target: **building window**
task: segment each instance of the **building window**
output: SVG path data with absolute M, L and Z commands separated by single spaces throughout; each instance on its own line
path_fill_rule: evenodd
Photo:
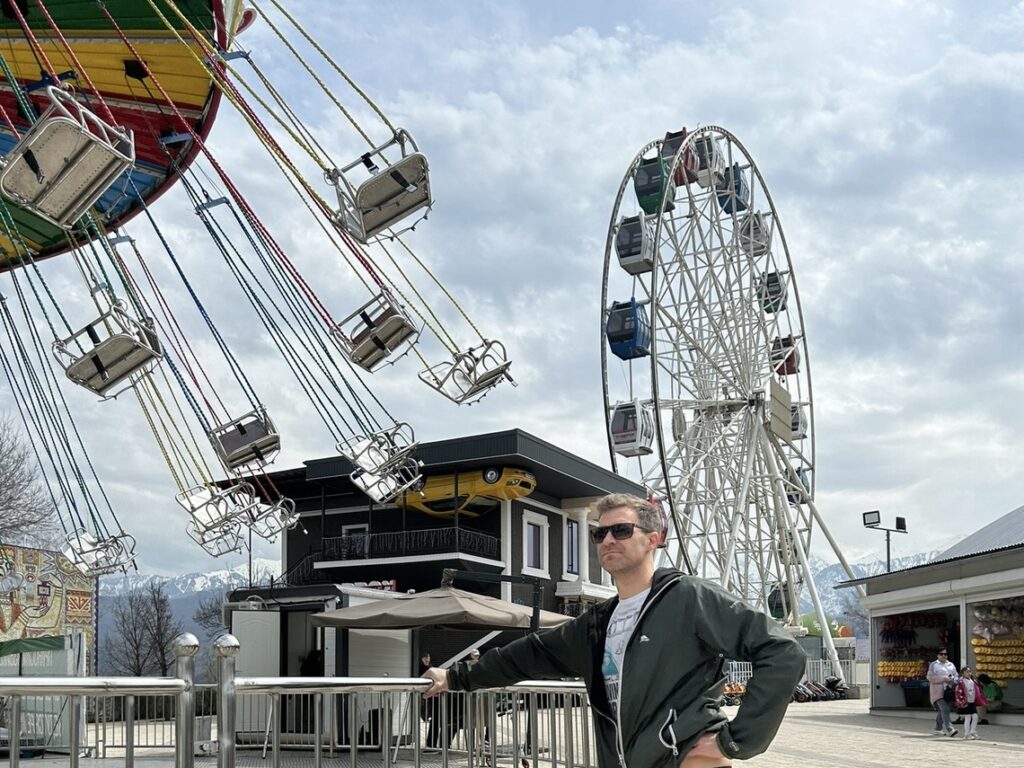
M 523 550 L 522 557 L 523 567 L 522 572 L 527 575 L 532 575 L 544 578 L 549 578 L 549 521 L 545 515 L 524 509 L 523 516 Z
M 579 524 L 577 520 L 570 519 L 566 521 L 565 536 L 565 573 L 570 574 L 579 575 L 580 571 L 579 564 Z

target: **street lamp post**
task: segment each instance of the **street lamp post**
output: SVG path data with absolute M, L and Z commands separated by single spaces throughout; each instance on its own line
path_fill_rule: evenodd
M 866 528 L 870 528 L 878 530 L 884 530 L 886 533 L 886 572 L 891 572 L 891 532 L 907 534 L 906 518 L 897 516 L 895 519 L 895 528 L 887 528 L 881 526 L 881 516 L 878 510 L 863 513 L 863 523 Z

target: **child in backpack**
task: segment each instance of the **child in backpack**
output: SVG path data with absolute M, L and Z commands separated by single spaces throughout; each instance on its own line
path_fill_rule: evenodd
M 955 702 L 959 712 L 964 718 L 964 739 L 977 739 L 978 713 L 978 707 L 988 705 L 983 693 L 981 684 L 975 680 L 971 669 L 965 666 L 961 669 L 959 681 L 956 685 L 955 694 Z

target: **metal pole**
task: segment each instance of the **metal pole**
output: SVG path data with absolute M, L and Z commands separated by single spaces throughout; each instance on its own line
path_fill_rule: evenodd
M 890 543 L 891 539 L 891 534 L 890 530 L 886 529 L 886 571 L 887 573 L 891 572 L 891 547 Z
M 195 656 L 199 648 L 199 642 L 194 634 L 185 632 L 179 635 L 172 641 L 172 652 L 175 657 L 175 666 L 176 676 L 185 682 L 185 689 L 178 695 L 175 725 L 175 768 L 194 768 L 194 735 L 195 721 L 194 680 Z
M 391 695 L 386 692 L 381 692 L 381 746 L 384 763 L 385 768 L 392 768 L 393 764 L 391 749 L 392 712 L 391 703 Z
M 81 737 L 80 731 L 81 721 L 81 703 L 82 697 L 77 695 L 73 695 L 69 697 L 69 715 L 70 719 L 69 726 L 70 739 L 69 762 L 70 768 L 78 768 L 80 755 L 79 748 Z
M 322 733 L 323 693 L 315 693 L 313 697 L 313 702 L 314 758 L 314 764 L 315 768 L 322 768 Z
M 135 728 L 135 697 L 132 695 L 127 695 L 124 700 L 125 728 L 125 768 L 133 768 L 134 764 Z M 98 704 L 102 699 L 97 699 Z
M 234 768 L 235 762 L 237 703 L 235 683 L 236 664 L 235 659 L 240 649 L 240 642 L 232 634 L 223 634 L 214 641 L 214 650 L 219 659 L 219 698 L 217 710 L 218 745 L 218 768 Z
M 272 764 L 273 768 L 280 768 L 281 762 L 281 711 L 280 707 L 281 703 L 281 694 L 276 692 L 271 694 L 271 706 L 270 717 L 272 732 Z
M 20 759 L 21 725 L 21 695 L 15 695 L 10 697 L 10 717 L 8 729 L 8 737 L 9 759 L 10 768 L 18 768 Z

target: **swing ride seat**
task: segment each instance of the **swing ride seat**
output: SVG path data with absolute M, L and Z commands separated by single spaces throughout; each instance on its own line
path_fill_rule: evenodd
M 382 472 L 369 472 L 362 469 L 358 469 L 351 473 L 349 477 L 353 484 L 376 502 L 381 503 L 388 503 L 405 491 L 414 488 L 423 480 L 420 472 L 421 462 L 409 457 Z
M 417 148 L 411 136 L 402 129 L 397 129 L 393 137 L 387 142 L 372 149 L 345 167 L 327 172 L 327 180 L 336 187 L 340 209 L 335 213 L 335 221 L 362 243 L 422 208 L 430 208 L 432 200 L 427 159 Z M 345 174 L 362 165 L 371 175 L 356 187 Z M 397 145 L 401 151 L 401 158 L 392 163 L 387 160 L 384 151 Z M 381 169 L 373 158 L 381 159 L 385 167 Z
M 104 397 L 114 396 L 135 382 L 130 380 L 125 387 L 112 394 L 111 390 L 132 377 L 148 374 L 163 356 L 160 340 L 148 322 L 136 320 L 127 313 L 119 301 L 96 320 L 67 338 L 53 342 L 53 353 L 70 380 Z M 72 346 L 82 349 L 82 342 L 87 340 L 94 346 L 79 356 L 72 352 Z M 108 333 L 105 339 L 101 337 L 100 332 Z
M 299 520 L 299 516 L 295 508 L 295 503 L 292 499 L 284 497 L 272 504 L 258 504 L 256 508 L 248 513 L 248 527 L 258 536 L 270 541 L 285 530 L 295 528 Z
M 186 527 L 186 534 L 205 551 L 213 557 L 217 557 L 227 554 L 242 551 L 245 545 L 240 526 L 237 521 L 230 521 L 215 529 L 204 529 L 191 519 Z
M 489 389 L 506 379 L 516 386 L 508 372 L 511 362 L 507 357 L 504 346 L 497 340 L 489 341 L 485 340 L 482 344 L 454 354 L 452 361 L 444 361 L 419 372 L 419 378 L 457 404 L 464 404 L 472 402 L 483 397 Z
M 135 539 L 124 531 L 116 535 L 99 538 L 85 529 L 78 529 L 68 534 L 60 551 L 82 574 L 97 576 L 125 570 L 135 559 Z
M 176 494 L 175 499 L 190 515 L 190 524 L 195 526 L 200 532 L 214 532 L 226 525 L 235 521 L 258 504 L 258 500 L 250 484 L 240 482 L 225 488 L 221 488 L 207 484 L 200 484 Z
M 51 85 L 46 91 L 51 103 L 47 109 L 0 163 L 0 194 L 62 229 L 70 229 L 135 161 L 133 133 L 109 125 L 62 90 Z
M 395 465 L 410 455 L 418 445 L 411 426 L 401 421 L 391 427 L 364 435 L 358 435 L 338 443 L 337 450 L 358 468 L 373 473 L 379 473 Z
M 230 470 L 256 463 L 263 466 L 273 461 L 280 449 L 280 435 L 262 405 L 252 411 L 225 424 L 213 427 L 208 434 L 215 451 L 226 468 Z
M 408 341 L 414 342 L 418 332 L 403 308 L 384 293 L 379 293 L 336 325 L 333 334 L 346 357 L 352 362 L 370 372 L 374 371 L 389 356 Z

